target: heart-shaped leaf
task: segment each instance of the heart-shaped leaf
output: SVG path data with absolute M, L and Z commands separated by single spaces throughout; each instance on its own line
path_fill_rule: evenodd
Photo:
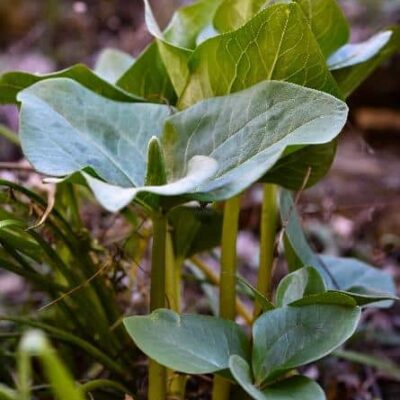
M 347 105 L 327 94 L 284 82 L 263 82 L 247 90 L 225 97 L 209 99 L 168 118 L 170 110 L 167 106 L 151 104 L 129 104 L 110 101 L 91 92 L 73 81 L 64 79 L 54 79 L 36 84 L 20 94 L 18 99 L 22 102 L 21 115 L 21 138 L 24 152 L 36 169 L 45 174 L 55 176 L 67 176 L 91 167 L 106 183 L 85 174 L 89 184 L 102 204 L 110 210 L 115 211 L 129 203 L 138 193 L 145 192 L 165 196 L 180 196 L 205 201 L 222 200 L 237 194 L 255 182 L 273 166 L 287 147 L 329 142 L 341 131 L 347 116 Z M 150 137 L 161 136 L 164 119 L 167 123 L 162 138 L 168 180 L 167 184 L 159 186 L 144 186 L 147 168 L 145 156 Z
M 205 98 L 228 94 L 242 90 L 264 80 L 284 80 L 333 94 L 340 97 L 338 89 L 328 69 L 324 58 L 305 17 L 300 7 L 294 3 L 273 5 L 261 12 L 241 28 L 232 32 L 212 38 L 201 44 L 194 52 L 190 59 L 190 77 L 179 103 L 180 108 L 185 108 Z
M 286 371 L 317 360 L 327 355 L 342 344 L 355 332 L 360 316 L 360 309 L 356 307 L 343 306 L 334 304 L 313 304 L 298 306 L 287 306 L 264 313 L 255 323 L 253 327 L 253 338 L 254 342 L 252 362 L 255 378 L 258 385 L 282 374 Z
M 295 400 L 299 399 L 304 400 L 325 400 L 326 398 L 324 393 L 318 384 L 310 379 L 302 376 L 294 376 L 269 386 L 264 389 L 260 389 L 253 384 L 253 379 L 250 367 L 246 361 L 239 356 L 235 355 L 230 357 L 229 364 L 230 370 L 235 379 L 246 392 L 255 400 Z
M 267 8 L 238 30 L 206 41 L 195 50 L 189 61 L 190 78 L 178 104 L 182 108 L 208 97 L 227 94 L 244 89 L 260 81 L 272 79 L 289 81 L 340 96 L 339 91 L 331 76 L 319 46 L 299 5 L 292 3 L 274 5 Z M 286 156 L 282 163 L 278 163 L 281 178 L 279 184 L 289 188 L 300 189 L 309 166 L 313 168 L 309 182 L 309 187 L 324 176 L 332 162 L 336 147 L 334 143 L 324 145 L 322 150 L 312 148 L 308 152 L 308 146 L 296 156 L 295 153 Z M 265 181 L 274 182 L 275 176 L 265 177 Z M 234 8 L 243 6 L 234 2 Z M 307 54 L 306 60 L 303 54 Z M 296 176 L 292 173 L 296 170 Z M 301 41 L 297 40 L 301 36 Z
M 390 31 L 392 34 L 388 42 L 374 57 L 364 61 L 364 62 L 351 66 L 334 71 L 333 72 L 335 78 L 343 94 L 347 97 L 356 90 L 358 86 L 378 67 L 386 60 L 391 57 L 396 53 L 400 51 L 400 27 L 396 26 L 389 29 L 386 32 Z
M 90 90 L 106 98 L 122 102 L 134 102 L 143 101 L 144 99 L 138 95 L 132 94 L 108 82 L 97 75 L 84 65 L 79 64 L 61 71 L 44 75 L 37 75 L 25 72 L 9 72 L 0 76 L 0 104 L 17 104 L 17 96 L 19 92 L 31 86 L 40 81 L 58 78 L 68 78 L 73 80 Z
M 134 63 L 134 58 L 128 54 L 117 49 L 107 48 L 101 52 L 97 60 L 94 72 L 103 79 L 111 84 L 115 84 L 118 80 Z
M 167 122 L 165 134 L 163 140 L 167 161 L 172 171 L 172 176 L 179 177 L 189 160 L 196 154 L 206 155 L 218 162 L 218 170 L 214 177 L 198 187 L 194 198 L 207 201 L 227 199 L 240 192 L 263 176 L 277 161 L 288 146 L 293 146 L 329 142 L 340 132 L 346 120 L 347 108 L 344 103 L 327 94 L 284 82 L 266 81 L 241 92 L 219 98 L 209 99 L 171 117 Z
M 177 371 L 194 374 L 214 373 L 229 368 L 229 357 L 235 354 L 245 359 L 249 357 L 249 341 L 240 327 L 233 322 L 214 317 L 195 315 L 180 315 L 168 310 L 158 310 L 147 316 L 138 316 L 126 318 L 124 322 L 126 329 L 138 347 L 147 355 L 161 364 Z
M 304 267 L 290 274 L 283 278 L 278 287 L 276 293 L 276 304 L 280 307 L 289 304 L 306 296 L 322 293 L 326 291 L 326 287 L 322 278 L 317 270 L 312 267 Z
M 392 31 L 384 31 L 386 32 L 381 32 L 373 36 L 369 39 L 361 43 L 353 44 L 348 44 L 342 47 L 329 57 L 328 62 L 329 68 L 331 71 L 353 66 L 359 64 L 366 62 L 377 55 L 389 41 L 393 33 Z

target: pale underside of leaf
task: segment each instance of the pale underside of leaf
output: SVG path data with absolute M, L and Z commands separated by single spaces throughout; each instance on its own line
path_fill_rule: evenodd
M 333 75 L 345 97 L 347 97 L 354 92 L 361 83 L 375 70 L 385 61 L 391 57 L 396 53 L 400 51 L 400 26 L 394 26 L 387 30 L 392 32 L 390 39 L 386 45 L 372 58 L 366 61 L 349 67 L 343 68 L 333 71 Z
M 129 204 L 141 193 L 149 193 L 161 196 L 180 196 L 186 193 L 192 192 L 205 181 L 212 177 L 218 168 L 217 162 L 211 158 L 203 156 L 195 156 L 189 161 L 187 174 L 181 178 L 173 182 L 159 186 L 144 186 L 136 188 L 124 188 L 109 184 L 84 173 L 84 176 L 89 186 L 103 207 L 112 212 L 116 212 Z
M 328 61 L 329 68 L 331 71 L 353 66 L 367 61 L 376 56 L 386 45 L 390 40 L 393 33 L 392 31 L 384 31 L 386 32 L 381 32 L 373 36 L 365 42 L 353 44 L 347 44 L 331 55 Z

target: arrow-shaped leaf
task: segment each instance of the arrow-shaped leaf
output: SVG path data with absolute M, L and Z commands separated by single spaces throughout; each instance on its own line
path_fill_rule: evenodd
M 151 104 L 130 104 L 114 102 L 99 96 L 70 80 L 55 79 L 36 84 L 20 94 L 18 99 L 22 102 L 21 117 L 21 138 L 24 152 L 36 169 L 47 175 L 63 177 L 89 168 L 95 172 L 105 183 L 86 174 L 89 183 L 105 207 L 114 211 L 126 205 L 140 192 L 154 193 L 162 196 L 186 196 L 186 198 L 209 201 L 226 199 L 242 191 L 255 182 L 273 166 L 287 147 L 292 146 L 328 142 L 338 134 L 346 121 L 347 108 L 344 103 L 327 94 L 284 82 L 263 82 L 249 89 L 229 96 L 207 100 L 168 118 L 170 110 L 167 106 Z M 168 183 L 158 186 L 144 186 L 147 168 L 147 146 L 152 136 L 161 136 L 166 163 Z M 165 120 L 167 125 L 162 135 L 162 128 Z

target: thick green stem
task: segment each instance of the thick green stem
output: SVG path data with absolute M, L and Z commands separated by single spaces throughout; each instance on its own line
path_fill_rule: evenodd
M 175 259 L 171 235 L 167 232 L 166 245 L 166 295 L 168 308 L 178 313 L 181 311 L 180 296 L 180 265 L 176 264 L 179 260 Z
M 231 320 L 235 320 L 236 288 L 236 265 L 237 261 L 236 244 L 237 240 L 240 205 L 240 197 L 236 196 L 226 202 L 224 212 L 221 254 L 221 267 L 220 290 L 220 317 L 226 319 Z
M 261 219 L 260 224 L 260 261 L 257 284 L 257 289 L 269 299 L 271 295 L 271 283 L 273 271 L 274 257 L 276 239 L 276 235 L 278 219 L 277 190 L 277 186 L 272 184 L 265 184 L 264 188 Z M 257 318 L 261 311 L 260 305 L 255 304 L 254 311 L 254 317 Z
M 166 247 L 166 295 L 168 307 L 179 314 L 181 311 L 181 272 L 184 261 L 179 257 L 175 257 L 171 234 L 167 232 Z M 186 375 L 177 374 L 172 370 L 168 370 L 168 385 L 167 389 L 168 393 L 168 398 L 183 400 L 185 395 L 185 388 L 187 379 Z
M 236 196 L 225 203 L 224 216 L 222 237 L 221 258 L 220 295 L 220 317 L 226 319 L 231 320 L 235 320 L 236 300 L 236 265 L 237 261 L 236 252 L 236 245 L 237 239 L 240 208 L 240 196 Z M 213 390 L 213 400 L 228 400 L 230 397 L 230 385 L 229 381 L 219 376 L 215 376 Z
M 152 261 L 150 299 L 150 311 L 165 307 L 166 289 L 165 285 L 166 279 L 166 255 L 167 233 L 167 219 L 165 215 L 158 214 L 153 217 L 153 236 Z M 167 383 L 166 368 L 157 363 L 153 360 L 149 360 L 149 385 L 148 400 L 165 400 L 166 396 Z

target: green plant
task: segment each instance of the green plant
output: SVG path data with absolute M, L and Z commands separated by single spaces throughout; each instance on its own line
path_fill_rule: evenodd
M 20 276 L 30 284 L 32 293 L 41 292 L 41 301 L 31 305 L 40 309 L 28 315 L 27 309 L 21 309 L 18 316 L 0 315 L 2 334 L 2 345 L 4 349 L 11 348 L 26 326 L 41 329 L 57 341 L 65 354 L 72 353 L 77 349 L 81 350 L 80 371 L 87 380 L 86 370 L 95 369 L 88 375 L 94 378 L 108 370 L 107 377 L 126 384 L 134 392 L 132 377 L 135 372 L 134 360 L 135 350 L 128 350 L 129 340 L 120 324 L 122 312 L 118 303 L 116 289 L 113 285 L 113 268 L 118 269 L 116 262 L 112 267 L 113 255 L 108 250 L 97 245 L 94 240 L 82 226 L 79 215 L 75 215 L 74 192 L 69 184 L 60 186 L 57 194 L 54 208 L 46 220 L 45 227 L 33 228 L 35 214 L 41 215 L 48 206 L 40 196 L 32 191 L 15 183 L 0 180 L 0 194 L 2 206 L 0 210 L 0 262 L 3 269 Z M 8 369 L 12 367 L 13 356 L 9 356 L 4 364 L 4 371 L 0 372 L 2 381 L 10 385 L 10 376 Z M 124 369 L 130 363 L 129 372 Z
M 248 0 L 200 0 L 179 10 L 163 34 L 158 27 L 150 7 L 146 1 L 146 22 L 155 40 L 135 61 L 109 52 L 95 72 L 78 65 L 67 70 L 41 77 L 16 72 L 3 75 L 0 80 L 0 102 L 20 102 L 20 133 L 23 151 L 34 167 L 61 185 L 79 184 L 88 186 L 106 210 L 117 212 L 135 201 L 153 221 L 153 235 L 150 316 L 126 319 L 126 326 L 138 347 L 153 360 L 150 364 L 149 400 L 161 400 L 167 396 L 166 367 L 185 373 L 214 373 L 218 374 L 213 395 L 215 400 L 229 399 L 230 381 L 233 377 L 249 395 L 256 399 L 297 396 L 316 399 L 325 397 L 316 384 L 303 377 L 287 377 L 290 371 L 326 355 L 339 346 L 355 331 L 361 307 L 379 302 L 386 307 L 394 298 L 392 279 L 372 270 L 371 275 L 382 279 L 354 281 L 340 265 L 370 271 L 369 267 L 354 261 L 323 258 L 314 254 L 308 246 L 298 221 L 290 194 L 282 190 L 279 208 L 285 233 L 285 254 L 292 272 L 280 284 L 274 305 L 271 300 L 271 278 L 276 239 L 278 206 L 276 185 L 293 190 L 301 190 L 317 182 L 327 172 L 334 157 L 337 137 L 346 122 L 348 109 L 343 100 L 382 62 L 400 48 L 399 27 L 392 27 L 364 43 L 349 45 L 349 25 L 335 0 L 256 1 Z M 220 319 L 200 316 L 182 316 L 164 309 L 167 295 L 179 299 L 179 269 L 185 258 L 194 253 L 202 222 L 191 215 L 186 228 L 170 234 L 167 228 L 188 212 L 181 205 L 194 200 L 203 203 L 226 201 L 222 225 L 213 227 L 210 242 L 197 248 L 208 249 L 218 244 L 222 232 Z M 234 321 L 236 294 L 235 248 L 241 193 L 256 182 L 265 183 L 264 216 L 261 223 L 262 239 L 258 291 L 245 283 L 257 302 L 253 332 L 252 356 L 248 355 L 249 341 Z M 308 342 L 317 332 L 313 346 Z M 179 312 L 179 300 L 173 307 Z M 172 268 L 178 272 L 170 276 Z

